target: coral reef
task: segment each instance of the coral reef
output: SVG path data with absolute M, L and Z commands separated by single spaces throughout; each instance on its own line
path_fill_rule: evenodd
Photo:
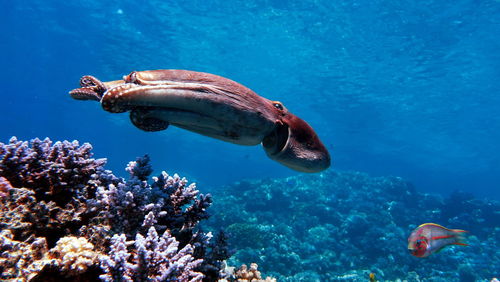
M 49 199 L 60 205 L 64 204 L 71 200 L 76 191 L 84 192 L 85 184 L 90 180 L 91 176 L 103 167 L 106 162 L 106 159 L 93 159 L 91 151 L 93 146 L 87 143 L 80 146 L 78 141 L 71 142 L 67 141 L 53 143 L 50 139 L 46 138 L 43 141 L 37 138 L 29 142 L 25 141 L 18 141 L 16 137 L 12 137 L 9 141 L 9 144 L 1 144 L 0 149 L 0 175 L 7 179 L 13 187 L 20 187 L 29 188 L 34 191 L 38 200 L 44 200 Z
M 19 278 L 23 278 L 27 280 L 39 279 L 50 272 L 54 272 L 59 275 L 66 277 L 77 276 L 85 273 L 97 263 L 98 253 L 94 251 L 93 245 L 87 242 L 86 238 L 70 236 L 61 238 L 57 243 L 55 247 L 49 250 L 45 238 L 42 237 L 36 238 L 30 242 L 22 242 L 14 240 L 11 230 L 3 230 L 0 234 L 0 248 L 2 255 L 0 259 L 0 264 L 2 272 L 2 279 Z
M 200 194 L 194 183 L 188 185 L 188 181 L 175 174 L 171 176 L 163 171 L 160 176 L 152 178 L 152 183 L 147 182 L 152 171 L 147 155 L 128 164 L 129 179 L 125 180 L 104 169 L 105 159 L 92 159 L 91 144 L 86 143 L 80 146 L 77 141 L 53 142 L 49 139 L 24 142 L 12 137 L 7 145 L 0 142 L 0 263 L 1 279 L 16 279 L 36 281 L 54 281 L 69 280 L 92 281 L 98 280 L 113 281 L 160 281 L 164 280 L 195 281 L 212 281 L 217 279 L 222 268 L 222 261 L 229 257 L 225 234 L 220 232 L 211 243 L 212 234 L 203 232 L 198 223 L 208 218 L 207 208 L 212 204 L 211 196 Z
M 269 268 L 266 272 L 281 281 L 367 281 L 371 272 L 381 281 L 393 280 L 422 281 L 464 281 L 485 280 L 499 275 L 500 255 L 497 250 L 500 242 L 500 203 L 476 199 L 469 195 L 457 192 L 446 198 L 440 196 L 420 193 L 409 183 L 398 177 L 371 177 L 363 173 L 330 171 L 315 175 L 303 175 L 281 179 L 269 179 L 250 181 L 242 181 L 213 192 L 214 202 L 212 209 L 214 216 L 209 219 L 210 226 L 227 226 L 231 245 L 239 250 L 227 262 L 232 265 L 240 265 L 245 262 L 252 261 Z M 435 222 L 451 228 L 468 229 L 470 247 L 457 246 L 448 248 L 437 254 L 426 259 L 415 258 L 407 252 L 407 239 L 411 231 L 420 223 Z
M 262 279 L 260 271 L 258 271 L 258 266 L 256 263 L 252 263 L 248 269 L 244 263 L 236 272 L 236 277 L 237 281 L 270 281 L 268 282 L 276 281 L 276 279 L 267 276 L 265 280 Z
M 75 234 L 80 227 L 86 225 L 89 219 L 85 217 L 87 206 L 87 199 L 92 198 L 95 188 L 86 184 L 99 172 L 102 171 L 106 159 L 92 159 L 91 145 L 87 143 L 80 146 L 77 141 L 52 142 L 48 138 L 44 140 L 35 139 L 30 142 L 19 141 L 13 136 L 7 144 L 0 143 L 0 176 L 13 188 L 9 189 L 10 196 L 2 197 L 2 209 L 0 227 L 12 229 L 15 240 L 26 241 L 31 235 L 46 238 L 49 247 L 53 247 L 57 240 L 66 235 Z
M 177 175 L 163 172 L 156 177 L 150 177 L 152 170 L 148 156 L 138 158 L 127 165 L 128 178 L 118 177 L 104 167 L 105 159 L 93 159 L 90 144 L 81 145 L 76 141 L 53 142 L 48 139 L 25 142 L 12 137 L 8 144 L 0 144 L 0 280 L 61 281 L 217 281 L 276 281 L 269 277 L 264 280 L 261 271 L 281 281 L 367 281 L 371 278 L 379 280 L 435 281 L 459 281 L 486 280 L 499 275 L 500 256 L 497 251 L 500 240 L 500 203 L 476 199 L 465 193 L 456 192 L 447 198 L 417 192 L 412 185 L 397 177 L 371 177 L 361 173 L 332 171 L 320 174 L 269 180 L 243 181 L 217 190 L 214 197 L 201 194 L 196 185 Z M 470 231 L 468 242 L 472 247 L 451 247 L 426 259 L 418 259 L 408 254 L 406 247 L 408 234 L 422 222 L 433 222 Z M 252 261 L 256 263 L 236 269 L 226 266 L 225 260 L 233 266 Z M 204 232 L 201 226 L 202 221 L 205 229 L 215 231 L 225 225 L 227 232 Z M 228 243 L 239 250 L 235 253 L 228 249 Z M 208 207 L 216 214 L 209 218 Z M 265 266 L 259 271 L 257 264 Z
M 267 277 L 264 279 L 262 279 L 261 273 L 258 269 L 258 265 L 252 262 L 249 269 L 244 263 L 241 267 L 237 269 L 234 267 L 230 267 L 226 265 L 224 269 L 224 274 L 222 275 L 224 278 L 219 280 L 219 282 L 235 281 L 242 282 L 246 281 L 261 282 L 276 282 L 276 279 L 271 277 Z
M 89 201 L 92 210 L 98 210 L 97 220 L 111 226 L 113 233 L 124 233 L 129 238 L 133 238 L 137 230 L 147 232 L 152 225 L 161 233 L 167 228 L 183 243 L 189 243 L 194 235 L 194 228 L 200 220 L 208 218 L 206 210 L 212 203 L 211 195 L 200 195 L 194 183 L 187 185 L 187 180 L 175 174 L 171 176 L 164 172 L 158 177 L 154 177 L 151 186 L 145 179 L 152 171 L 149 164 L 149 157 L 146 156 L 130 163 L 126 169 L 131 177 L 125 182 L 115 181 L 107 186 L 97 182 L 98 186 L 95 199 Z

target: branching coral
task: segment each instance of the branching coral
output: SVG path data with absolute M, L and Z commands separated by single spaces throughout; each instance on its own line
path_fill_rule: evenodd
M 134 244 L 134 251 L 129 253 L 125 235 L 113 235 L 111 250 L 108 256 L 101 257 L 101 264 L 105 273 L 100 277 L 105 281 L 200 281 L 205 276 L 201 273 L 193 270 L 202 263 L 202 259 L 194 259 L 193 254 L 193 248 L 189 243 L 179 250 L 179 242 L 166 231 L 160 238 L 154 227 L 150 227 L 147 237 L 137 234 Z
M 37 200 L 35 191 L 25 188 L 10 188 L 8 197 L 3 197 L 0 201 L 0 227 L 7 228 L 12 231 L 15 239 L 21 241 L 28 240 L 32 236 L 45 238 L 51 248 L 57 240 L 63 236 L 76 232 L 81 224 L 85 224 L 80 217 L 85 213 L 86 209 L 85 201 L 73 199 L 63 207 L 58 206 L 55 202 L 51 201 L 47 202 Z
M 78 189 L 81 192 L 91 176 L 104 166 L 106 159 L 93 159 L 91 151 L 92 147 L 88 142 L 80 146 L 78 141 L 71 142 L 67 141 L 53 143 L 50 139 L 46 138 L 43 141 L 37 138 L 30 142 L 24 141 L 18 141 L 16 137 L 12 137 L 7 144 L 0 144 L 0 175 L 8 179 L 12 186 L 19 187 L 29 188 L 35 191 L 38 200 L 44 200 L 48 198 L 60 205 L 65 204 Z
M 129 163 L 127 167 L 130 177 L 126 182 L 117 182 L 97 188 L 96 199 L 91 201 L 92 208 L 100 211 L 96 219 L 111 227 L 112 234 L 124 234 L 128 241 L 136 238 L 137 232 L 145 233 L 153 227 L 158 232 L 168 232 L 178 241 L 181 249 L 190 244 L 194 250 L 193 256 L 197 259 L 204 258 L 203 262 L 197 268 L 212 279 L 217 278 L 220 262 L 229 257 L 230 253 L 221 254 L 213 251 L 206 252 L 207 248 L 226 248 L 225 240 L 218 240 L 218 246 L 208 243 L 212 235 L 203 233 L 197 226 L 200 221 L 209 217 L 207 210 L 213 201 L 210 194 L 206 195 L 200 194 L 194 183 L 188 184 L 187 180 L 175 174 L 171 176 L 164 171 L 157 177 L 153 177 L 151 186 L 146 180 L 152 171 L 149 162 L 149 157 L 145 156 Z
M 153 182 L 150 186 L 146 180 L 152 171 L 149 164 L 149 157 L 146 156 L 128 164 L 127 170 L 130 174 L 130 178 L 125 182 L 120 182 L 106 186 L 98 186 L 96 198 L 92 203 L 93 208 L 100 211 L 99 217 L 108 221 L 108 225 L 112 226 L 115 233 L 124 233 L 129 238 L 133 238 L 135 230 L 147 231 L 153 225 L 158 231 L 162 232 L 168 227 L 175 236 L 195 227 L 199 221 L 208 218 L 206 210 L 212 202 L 210 194 L 201 196 L 194 183 L 187 185 L 187 180 L 175 174 L 171 176 L 163 171 L 159 177 L 153 177 Z
M 32 234 L 37 237 L 45 237 L 49 247 L 53 247 L 58 238 L 75 233 L 82 226 L 87 225 L 87 199 L 94 197 L 95 187 L 86 184 L 94 177 L 102 172 L 105 159 L 93 159 L 91 151 L 92 147 L 88 142 L 80 146 L 77 141 L 52 142 L 48 137 L 44 140 L 35 139 L 30 142 L 19 141 L 13 136 L 7 144 L 0 143 L 0 176 L 9 182 L 14 188 L 9 189 L 9 197 L 2 197 L 1 214 L 1 228 L 11 228 L 16 240 L 24 241 Z
M 19 141 L 13 136 L 8 144 L 0 143 L 0 183 L 2 194 L 0 201 L 0 226 L 3 230 L 2 250 L 5 255 L 0 266 L 3 269 L 1 279 L 25 278 L 34 278 L 47 268 L 59 268 L 61 274 L 78 275 L 81 264 L 74 269 L 59 263 L 60 258 L 55 257 L 49 258 L 49 253 L 54 255 L 62 252 L 57 252 L 56 242 L 65 236 L 72 235 L 78 235 L 80 228 L 88 223 L 87 199 L 93 197 L 95 187 L 88 185 L 89 181 L 103 170 L 104 159 L 92 160 L 91 146 L 87 143 L 81 146 L 77 141 L 52 142 L 48 138 L 44 140 L 35 139 L 30 142 Z M 50 253 L 53 246 L 55 253 Z
M 52 142 L 48 139 L 43 140 L 35 139 L 30 142 L 19 141 L 13 136 L 8 144 L 0 143 L 0 244 L 1 255 L 0 260 L 1 279 L 61 279 L 70 277 L 87 281 L 95 280 L 100 276 L 105 280 L 147 279 L 188 281 L 215 280 L 218 276 L 222 260 L 229 258 L 224 238 L 210 244 L 211 233 L 204 233 L 197 224 L 208 217 L 206 210 L 212 203 L 211 196 L 199 194 L 195 184 L 188 184 L 187 180 L 176 175 L 170 176 L 164 172 L 149 184 L 147 180 L 152 170 L 147 155 L 126 166 L 131 177 L 126 181 L 103 169 L 104 159 L 92 159 L 90 143 L 80 146 L 77 141 Z M 156 232 L 164 233 L 160 238 Z

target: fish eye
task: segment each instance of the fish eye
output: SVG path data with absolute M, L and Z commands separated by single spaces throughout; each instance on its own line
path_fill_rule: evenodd
M 281 102 L 275 101 L 273 102 L 273 106 L 279 110 L 284 110 L 284 108 Z

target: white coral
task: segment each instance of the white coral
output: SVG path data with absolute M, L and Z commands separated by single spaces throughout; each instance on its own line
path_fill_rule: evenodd
M 50 249 L 46 259 L 56 259 L 63 271 L 74 275 L 85 272 L 87 268 L 95 264 L 97 261 L 98 254 L 94 250 L 94 246 L 88 242 L 86 238 L 82 237 L 67 236 L 60 239 L 54 248 Z
M 0 265 L 3 270 L 2 277 L 8 279 L 32 280 L 45 268 L 50 267 L 58 268 L 68 276 L 74 276 L 82 273 L 97 262 L 98 253 L 94 252 L 94 246 L 88 242 L 86 238 L 69 236 L 60 239 L 54 248 L 48 250 L 46 239 L 42 237 L 38 237 L 32 238 L 30 243 L 13 240 L 13 233 L 9 230 L 2 230 L 0 233 L 0 245 L 2 249 L 9 250 L 7 255 L 3 254 L 0 258 Z

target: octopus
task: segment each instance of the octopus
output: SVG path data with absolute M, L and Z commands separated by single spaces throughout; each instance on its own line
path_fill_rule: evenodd
M 133 125 L 142 130 L 151 132 L 165 130 L 171 125 L 217 139 L 240 145 L 262 145 L 268 157 L 292 169 L 303 172 L 318 172 L 329 168 L 331 160 L 329 152 L 310 125 L 292 113 L 280 101 L 272 101 L 260 96 L 250 89 L 232 80 L 213 74 L 184 70 L 150 70 L 148 71 L 134 71 L 119 80 L 103 82 L 90 75 L 84 76 L 80 79 L 80 87 L 69 92 L 72 98 L 79 100 L 91 100 L 99 102 L 104 110 L 113 113 L 123 113 L 128 112 Z

